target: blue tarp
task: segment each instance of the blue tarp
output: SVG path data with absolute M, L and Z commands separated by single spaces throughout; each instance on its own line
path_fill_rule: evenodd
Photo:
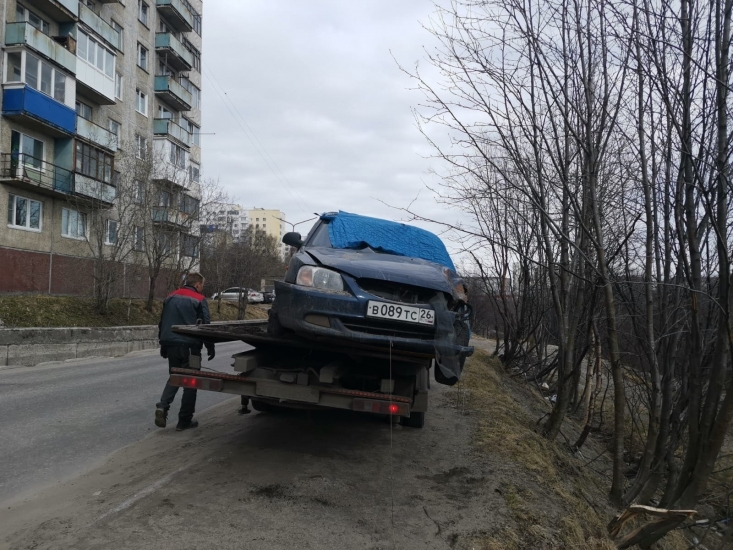
M 340 211 L 336 214 L 331 213 L 322 215 L 323 220 L 329 220 L 329 236 L 333 247 L 340 249 L 361 249 L 368 246 L 376 251 L 402 256 L 418 258 L 433 262 L 456 271 L 454 265 L 442 241 L 437 236 L 430 232 L 420 228 L 389 221 Z

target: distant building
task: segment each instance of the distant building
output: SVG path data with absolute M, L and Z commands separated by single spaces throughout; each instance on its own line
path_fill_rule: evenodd
M 247 208 L 234 204 L 227 204 L 222 206 L 206 219 L 206 224 L 209 228 L 227 231 L 236 239 L 240 238 L 249 226 L 256 231 L 262 231 L 276 239 L 281 256 L 285 259 L 289 247 L 282 243 L 282 238 L 287 231 L 286 214 L 278 209 L 252 208 Z

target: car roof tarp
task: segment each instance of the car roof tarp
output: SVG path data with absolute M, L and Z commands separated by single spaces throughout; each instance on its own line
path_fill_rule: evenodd
M 368 246 L 376 251 L 401 256 L 419 258 L 445 266 L 455 271 L 454 265 L 441 239 L 429 231 L 416 227 L 400 223 L 340 211 L 336 213 L 330 213 L 320 216 L 324 221 L 328 221 L 329 237 L 334 248 L 343 249 L 362 249 Z

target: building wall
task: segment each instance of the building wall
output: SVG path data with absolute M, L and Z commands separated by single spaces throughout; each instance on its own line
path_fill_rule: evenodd
M 42 222 L 40 231 L 22 230 L 0 222 L 0 261 L 5 275 L 0 286 L 0 292 L 44 292 L 85 295 L 92 293 L 93 270 L 89 242 L 61 236 L 62 208 L 75 208 L 83 212 L 89 203 L 72 199 L 61 191 L 41 188 L 32 182 L 20 182 L 10 174 L 11 132 L 15 130 L 44 142 L 44 166 L 49 167 L 58 162 L 66 163 L 65 169 L 75 167 L 75 141 L 84 139 L 76 135 L 61 135 L 47 124 L 27 117 L 13 118 L 3 115 L 0 119 L 0 153 L 5 153 L 0 164 L 0 207 L 6 220 L 11 194 L 42 202 Z M 136 134 L 147 138 L 149 146 L 169 151 L 170 136 L 154 136 L 153 125 L 160 105 L 165 106 L 179 123 L 185 125 L 184 117 L 201 128 L 201 110 L 197 106 L 186 112 L 178 112 L 155 94 L 154 83 L 158 68 L 158 55 L 155 49 L 155 36 L 164 17 L 158 11 L 155 0 L 146 0 L 148 7 L 148 25 L 138 21 L 138 0 L 127 0 L 123 6 L 120 2 L 103 3 L 85 1 L 103 21 L 120 25 L 123 29 L 120 49 L 109 48 L 115 53 L 115 72 L 122 76 L 122 92 L 112 105 L 97 103 L 95 99 L 99 97 L 77 82 L 74 74 L 37 52 L 31 52 L 67 76 L 65 105 L 74 105 L 77 99 L 92 107 L 91 121 L 106 130 L 111 119 L 121 124 L 116 159 L 134 157 Z M 59 20 L 46 8 L 55 0 L 0 0 L 0 42 L 5 45 L 6 23 L 16 21 L 16 8 L 19 3 L 49 23 L 48 35 L 52 37 L 69 34 L 79 39 L 78 30 L 85 27 L 89 34 L 95 35 L 77 16 L 76 20 Z M 147 296 L 147 274 L 129 265 L 130 274 L 125 276 L 116 290 L 118 294 Z M 191 143 L 187 146 L 186 175 L 191 161 L 201 164 L 201 148 Z M 147 116 L 136 111 L 136 88 L 147 94 L 148 102 Z M 178 34 L 179 39 L 186 39 L 201 53 L 202 47 L 201 36 L 193 31 Z M 148 70 L 138 67 L 138 42 L 148 51 Z M 201 90 L 201 73 L 193 67 L 185 76 Z M 6 58 L 4 54 L 0 59 L 0 71 L 4 89 L 6 80 Z M 194 11 L 202 15 L 202 0 L 187 0 Z M 186 193 L 196 195 L 196 184 L 185 180 Z M 115 207 L 111 206 L 107 214 L 110 219 L 119 219 Z M 166 277 L 161 275 L 162 285 L 158 294 L 164 294 Z M 84 63 L 76 58 L 78 68 Z

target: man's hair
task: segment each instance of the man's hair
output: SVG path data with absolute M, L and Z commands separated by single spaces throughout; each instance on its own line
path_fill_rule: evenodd
M 199 272 L 192 272 L 187 274 L 186 273 L 185 284 L 188 286 L 194 286 L 198 283 L 203 283 L 205 279 Z

